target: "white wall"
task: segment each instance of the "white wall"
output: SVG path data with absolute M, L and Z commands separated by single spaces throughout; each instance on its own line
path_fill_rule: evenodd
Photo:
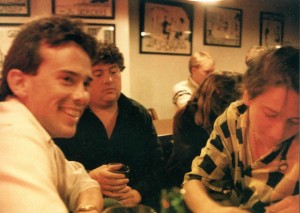
M 150 54 L 139 54 L 139 27 L 138 23 L 139 17 L 139 0 L 130 0 L 130 60 L 130 91 L 131 97 L 139 101 L 147 107 L 155 107 L 159 118 L 171 118 L 174 114 L 174 107 L 172 103 L 172 88 L 175 83 L 187 78 L 188 72 L 188 64 L 189 56 L 178 56 Z M 299 4 L 298 0 L 229 0 L 225 0 L 215 5 L 243 9 L 242 42 L 241 48 L 236 48 L 212 46 L 207 46 L 203 45 L 203 32 L 204 6 L 202 3 L 188 2 L 194 5 L 194 19 L 193 28 L 194 32 L 193 39 L 193 52 L 203 50 L 208 52 L 216 59 L 216 70 L 234 70 L 243 73 L 245 70 L 244 57 L 249 48 L 254 45 L 259 45 L 259 17 L 260 11 L 281 13 L 285 15 L 284 41 L 287 43 L 297 45 L 299 44 Z
M 174 84 L 186 78 L 188 74 L 188 65 L 189 56 L 177 56 L 150 54 L 139 54 L 139 4 L 140 0 L 116 0 L 115 19 L 83 19 L 84 22 L 116 24 L 116 44 L 124 55 L 126 68 L 122 74 L 123 80 L 123 92 L 127 95 L 135 99 L 147 107 L 154 107 L 158 114 L 159 118 L 171 118 L 174 114 L 174 107 L 172 104 L 172 88 Z M 204 5 L 200 3 L 189 3 L 194 5 L 193 44 L 193 52 L 203 50 L 207 51 L 216 59 L 216 70 L 235 70 L 241 72 L 245 72 L 244 58 L 245 54 L 251 46 L 259 44 L 259 15 L 260 11 L 265 11 L 285 14 L 284 41 L 289 44 L 299 45 L 299 0 L 225 0 L 215 5 L 237 8 L 243 9 L 242 44 L 241 48 L 235 48 L 211 46 L 207 46 L 203 45 L 203 33 Z M 0 17 L 0 23 L 24 23 L 37 17 L 51 15 L 51 0 L 31 0 L 31 17 Z M 184 1 L 182 0 L 173 0 L 176 1 Z
M 116 44 L 120 49 L 124 55 L 126 67 L 126 70 L 130 70 L 129 55 L 129 43 L 130 45 L 129 38 L 130 40 L 129 33 L 129 27 L 128 0 L 116 0 L 115 6 L 116 4 L 115 11 L 115 19 L 81 19 L 86 23 L 98 23 L 111 24 L 115 24 L 116 28 Z M 0 23 L 25 23 L 33 19 L 40 18 L 38 17 L 48 16 L 52 14 L 51 7 L 52 9 L 52 0 L 30 0 L 31 13 L 30 17 L 0 17 Z M 123 72 L 123 93 L 130 95 L 130 72 Z M 0 42 L 2 42 L 1 39 L 0 37 Z

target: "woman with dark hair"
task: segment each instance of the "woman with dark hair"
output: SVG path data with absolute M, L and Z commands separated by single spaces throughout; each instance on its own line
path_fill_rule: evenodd
M 190 171 L 191 162 L 200 152 L 205 145 L 213 126 L 213 124 L 218 115 L 222 113 L 230 103 L 240 98 L 242 94 L 242 74 L 223 71 L 225 72 L 215 73 L 208 77 L 198 89 L 186 106 L 178 110 L 174 117 L 173 129 L 174 135 L 174 145 L 171 156 L 166 166 L 167 180 L 168 186 L 175 186 L 180 187 L 183 181 L 183 177 L 186 172 Z

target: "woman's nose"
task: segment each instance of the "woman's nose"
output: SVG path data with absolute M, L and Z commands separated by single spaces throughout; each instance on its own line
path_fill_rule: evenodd
M 275 140 L 280 140 L 286 135 L 288 130 L 285 122 L 283 121 L 276 121 L 278 122 L 274 122 L 270 131 L 270 133 L 271 137 Z

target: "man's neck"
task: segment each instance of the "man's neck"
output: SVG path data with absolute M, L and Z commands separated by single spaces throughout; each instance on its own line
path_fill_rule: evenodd
M 110 138 L 116 123 L 118 112 L 118 106 L 117 102 L 111 105 L 101 106 L 90 105 L 90 107 L 94 114 L 100 119 L 104 126 L 106 130 L 108 138 Z

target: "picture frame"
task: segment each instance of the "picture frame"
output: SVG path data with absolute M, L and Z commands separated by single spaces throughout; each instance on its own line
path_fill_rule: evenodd
M 234 47 L 238 48 L 241 47 L 242 33 L 242 26 L 243 12 L 241 9 L 224 7 L 216 6 L 206 6 L 204 13 L 204 45 Z
M 116 29 L 115 24 L 106 24 L 90 23 L 86 23 L 84 26 L 84 31 L 89 34 L 96 38 L 97 41 L 101 41 L 107 43 L 116 43 L 116 37 L 115 39 Z
M 193 5 L 186 3 L 167 1 L 148 0 L 144 1 L 140 4 L 140 53 L 147 54 L 157 54 L 180 55 L 192 55 L 193 25 Z
M 72 17 L 83 18 L 104 19 L 114 19 L 115 15 L 115 0 L 52 0 L 52 13 L 56 15 L 64 15 Z
M 9 23 L 11 24 L 5 23 L 0 23 L 0 36 L 1 40 L 0 45 L 0 79 L 2 75 L 1 74 L 5 57 L 14 39 L 20 30 L 21 23 Z
M 30 16 L 30 0 L 1 0 L 0 9 L 0 16 Z
M 277 13 L 265 12 L 261 12 L 260 15 L 260 45 L 268 47 L 282 45 L 283 41 L 284 23 L 284 15 Z

